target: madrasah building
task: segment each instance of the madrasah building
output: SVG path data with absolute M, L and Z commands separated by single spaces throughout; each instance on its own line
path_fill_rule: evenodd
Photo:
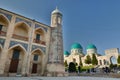
M 0 75 L 9 76 L 21 75 L 22 76 L 28 75 L 29 76 L 33 75 L 42 76 L 42 75 L 49 76 L 64 76 L 66 75 L 64 71 L 64 63 L 63 46 L 62 27 L 62 13 L 56 8 L 51 14 L 51 25 L 49 26 L 47 25 L 34 20 L 6 10 L 0 8 Z
M 117 64 L 118 55 L 120 55 L 119 53 L 119 49 L 118 48 L 114 48 L 105 50 L 105 55 L 101 55 L 101 54 L 97 52 L 97 47 L 93 44 L 89 44 L 86 48 L 86 54 L 83 53 L 83 47 L 78 43 L 74 43 L 71 47 L 71 52 L 70 53 L 67 51 L 64 52 L 64 61 L 67 61 L 68 66 L 70 62 L 74 62 L 78 64 L 79 66 L 81 61 L 83 65 L 84 66 L 88 66 L 93 64 L 87 64 L 86 65 L 85 60 L 88 55 L 91 57 L 92 60 L 92 54 L 96 54 L 95 55 L 98 61 L 98 65 L 97 66 L 98 68 L 109 67 L 109 66 L 112 62 L 112 64 Z

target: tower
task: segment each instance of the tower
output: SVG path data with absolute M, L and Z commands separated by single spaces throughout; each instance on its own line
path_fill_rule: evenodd
M 56 9 L 52 12 L 51 17 L 51 27 L 62 27 L 62 13 L 58 10 L 57 6 Z
M 47 66 L 48 74 L 46 75 L 51 76 L 65 76 L 64 73 L 65 73 L 64 70 L 65 72 L 64 64 L 64 60 L 63 56 L 64 58 L 63 53 L 63 44 L 62 29 L 62 13 L 56 8 L 51 14 L 51 33 L 50 46 L 48 56 L 48 62 Z

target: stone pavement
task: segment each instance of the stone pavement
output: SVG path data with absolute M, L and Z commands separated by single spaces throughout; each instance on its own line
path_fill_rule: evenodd
M 79 76 L 81 77 L 77 77 L 73 76 L 75 77 L 0 77 L 0 80 L 120 80 L 120 78 L 110 78 L 96 77 L 85 77 Z

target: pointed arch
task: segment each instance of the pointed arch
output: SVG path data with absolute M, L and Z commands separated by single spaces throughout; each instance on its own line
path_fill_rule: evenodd
M 19 47 L 26 53 L 26 49 L 21 45 L 19 44 L 17 44 L 13 46 L 8 49 L 10 50 L 14 48 Z
M 32 62 L 30 66 L 31 68 L 31 72 L 30 70 L 31 74 L 41 75 L 42 73 L 42 71 L 43 67 L 42 69 L 43 63 L 43 59 L 44 55 L 42 50 L 38 48 L 34 50 L 33 50 L 31 54 L 31 62 Z
M 0 36 L 6 36 L 9 24 L 10 23 L 7 17 L 2 14 L 0 14 Z
M 42 55 L 44 55 L 44 52 L 39 48 L 36 49 L 31 52 L 32 55 L 35 51 L 37 51 L 41 52 Z
M 41 30 L 42 30 L 45 35 L 46 33 L 46 31 L 41 27 L 39 27 L 35 29 L 35 31 L 40 29 Z
M 29 31 L 30 26 L 25 22 L 23 21 L 19 21 L 21 22 L 17 22 L 15 25 L 15 27 L 19 25 L 25 25 L 25 29 L 26 27 Z
M 44 29 L 40 27 L 35 29 L 33 38 L 34 38 L 33 42 L 41 44 L 46 45 L 46 33 Z
M 8 18 L 3 14 L 0 13 L 0 22 L 2 19 L 3 23 L 5 22 L 4 26 L 5 25 L 8 26 L 10 22 Z
M 29 31 L 30 27 L 29 26 L 26 22 L 22 21 L 20 22 L 18 22 L 15 24 L 14 31 L 16 27 L 18 27 L 22 26 L 22 28 L 26 29 L 29 34 Z
M 24 72 L 24 65 L 26 60 L 26 56 L 27 56 L 25 48 L 21 45 L 20 44 L 16 44 L 18 45 L 15 45 L 9 48 L 7 55 L 6 63 L 7 63 L 5 67 L 5 72 L 10 73 L 19 73 L 23 74 Z
M 110 63 L 113 64 L 117 64 L 117 60 L 115 56 L 111 56 L 110 59 Z
M 30 29 L 29 25 L 25 22 L 21 21 L 23 22 L 19 22 L 15 24 L 13 35 L 13 38 L 21 40 L 28 41 L 28 40 Z

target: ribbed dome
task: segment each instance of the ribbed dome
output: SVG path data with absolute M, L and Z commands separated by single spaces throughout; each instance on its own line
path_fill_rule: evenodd
M 67 56 L 71 54 L 67 51 L 64 51 L 64 55 L 68 55 Z
M 53 14 L 57 14 L 55 13 L 63 14 L 58 10 L 57 6 L 56 9 L 51 13 Z
M 97 49 L 95 45 L 93 44 L 89 44 L 87 47 L 87 49 Z
M 74 43 L 71 48 L 72 49 L 82 49 L 82 46 L 78 43 Z

